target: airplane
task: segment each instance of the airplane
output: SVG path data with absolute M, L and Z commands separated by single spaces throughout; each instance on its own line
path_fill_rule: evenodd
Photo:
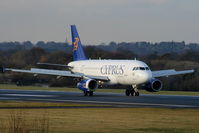
M 152 92 L 159 92 L 162 88 L 162 82 L 156 78 L 161 77 L 182 74 L 194 73 L 194 70 L 189 70 L 177 71 L 174 69 L 165 70 L 151 71 L 148 65 L 145 63 L 136 59 L 132 60 L 105 60 L 101 59 L 95 60 L 88 59 L 85 55 L 82 44 L 81 43 L 80 38 L 75 25 L 71 25 L 72 42 L 73 56 L 73 61 L 66 65 L 62 64 L 42 63 L 37 63 L 44 65 L 61 66 L 66 67 L 69 71 L 63 70 L 44 69 L 36 68 L 32 68 L 29 70 L 18 69 L 8 68 L 0 68 L 1 72 L 9 71 L 26 73 L 39 74 L 51 75 L 67 77 L 71 77 L 79 79 L 76 87 L 83 91 L 84 96 L 93 96 L 93 92 L 97 90 L 99 86 L 108 85 L 120 84 L 121 85 L 128 85 L 132 87 L 125 90 L 126 96 L 139 96 L 138 86 L 143 85 L 145 90 Z

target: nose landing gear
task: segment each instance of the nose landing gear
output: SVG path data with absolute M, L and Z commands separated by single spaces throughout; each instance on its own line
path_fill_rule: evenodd
M 126 96 L 131 96 L 129 95 L 134 96 L 139 96 L 139 93 L 136 85 L 132 85 L 132 89 L 126 89 L 126 93 L 125 91 Z

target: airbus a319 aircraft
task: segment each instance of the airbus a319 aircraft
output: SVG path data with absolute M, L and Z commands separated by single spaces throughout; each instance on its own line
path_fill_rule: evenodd
M 75 25 L 71 25 L 72 42 L 73 54 L 73 61 L 66 65 L 59 64 L 41 63 L 38 64 L 68 67 L 69 71 L 59 70 L 46 69 L 32 68 L 29 70 L 16 69 L 8 68 L 2 68 L 2 71 L 8 71 L 28 73 L 39 74 L 43 74 L 59 76 L 72 77 L 80 79 L 78 84 L 77 82 L 77 88 L 83 91 L 84 95 L 87 96 L 87 95 L 92 96 L 94 91 L 95 91 L 99 88 L 97 87 L 107 84 L 111 85 L 116 84 L 127 85 L 132 86 L 131 89 L 126 89 L 125 93 L 127 97 L 128 96 L 139 96 L 138 85 L 143 85 L 146 90 L 150 92 L 157 92 L 161 90 L 162 86 L 162 82 L 156 78 L 165 76 L 169 76 L 173 75 L 193 73 L 195 70 L 189 70 L 177 71 L 173 69 L 167 70 L 151 71 L 148 65 L 142 61 L 136 60 L 103 60 L 101 59 L 97 60 L 93 60 L 89 59 L 85 56 L 84 52 L 77 30 Z

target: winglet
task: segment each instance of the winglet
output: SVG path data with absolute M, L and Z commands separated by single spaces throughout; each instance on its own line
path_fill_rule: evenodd
M 87 60 L 86 56 L 85 56 L 84 52 L 80 39 L 75 25 L 71 25 L 71 31 L 72 37 L 72 41 L 73 55 L 73 59 L 74 61 L 83 60 Z

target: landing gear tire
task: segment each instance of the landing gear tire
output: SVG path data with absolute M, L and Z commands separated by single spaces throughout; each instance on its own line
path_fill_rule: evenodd
M 139 92 L 135 92 L 135 96 L 139 96 Z
M 130 96 L 131 91 L 128 89 L 126 89 L 126 93 L 125 91 L 126 96 Z
M 84 91 L 84 96 L 87 96 L 89 92 L 88 91 Z
M 84 96 L 89 96 L 87 95 L 92 96 L 93 96 L 93 91 L 84 91 Z
M 135 90 L 131 90 L 127 89 L 126 90 L 125 92 L 126 96 L 131 96 L 129 95 L 134 96 L 139 96 L 139 92 L 135 92 Z
M 132 91 L 131 94 L 131 96 L 139 96 L 139 92 Z
M 133 90 L 131 90 L 131 94 L 130 92 L 131 96 L 136 96 L 135 93 L 137 93 Z
M 90 91 L 89 94 L 89 96 L 93 96 L 93 91 Z
M 132 85 L 132 90 L 131 95 L 134 96 L 139 96 L 139 92 L 137 86 L 136 85 Z

